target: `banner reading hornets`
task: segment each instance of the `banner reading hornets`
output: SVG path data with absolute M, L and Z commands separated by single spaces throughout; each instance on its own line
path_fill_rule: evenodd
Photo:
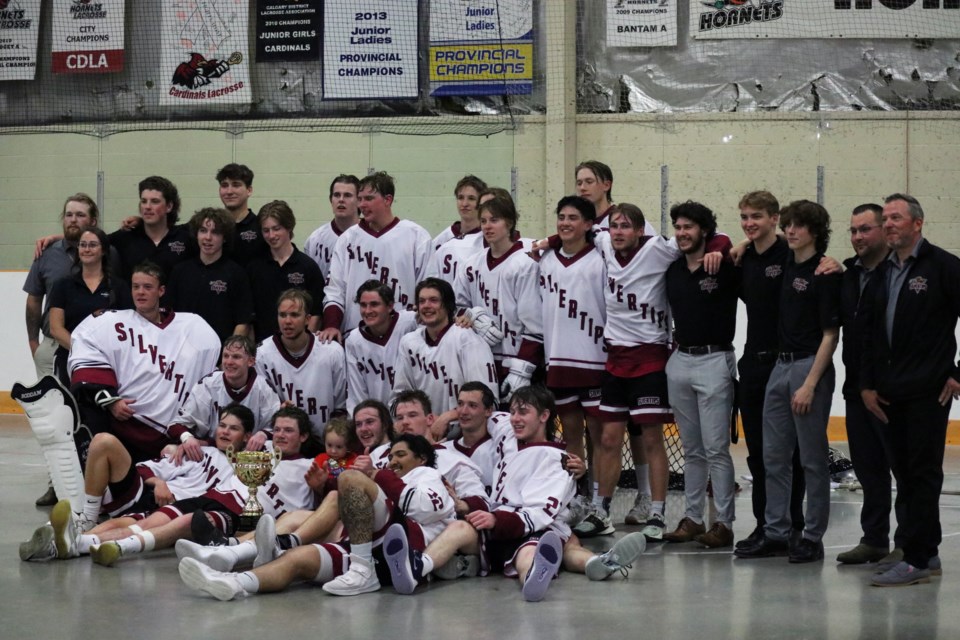
M 41 0 L 0 0 L 0 80 L 34 80 L 36 69 L 40 10 Z
M 53 7 L 52 68 L 54 73 L 112 73 L 122 71 L 124 63 L 124 0 L 101 0 L 97 1 L 71 0 L 54 0 Z
M 248 51 L 248 5 L 227 0 L 165 0 L 162 5 L 160 76 L 169 80 L 160 87 L 163 92 L 160 98 L 160 105 L 197 104 L 242 104 L 251 102 Z
M 429 61 L 431 96 L 527 94 L 532 91 L 533 69 L 533 19 L 532 0 L 430 0 L 430 42 Z

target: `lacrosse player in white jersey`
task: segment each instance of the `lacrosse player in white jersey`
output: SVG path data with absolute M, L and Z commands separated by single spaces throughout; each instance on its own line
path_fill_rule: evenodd
M 329 281 L 329 271 L 335 245 L 340 236 L 348 229 L 358 224 L 360 220 L 358 205 L 359 180 L 355 175 L 341 174 L 334 178 L 330 185 L 329 198 L 333 215 L 333 219 L 315 230 L 309 237 L 304 246 L 304 252 L 318 264 L 323 275 L 325 282 Z

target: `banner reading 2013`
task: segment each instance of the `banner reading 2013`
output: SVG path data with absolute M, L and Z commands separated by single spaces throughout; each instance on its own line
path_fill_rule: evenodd
M 341 99 L 393 99 L 418 97 L 418 55 L 417 34 L 419 14 L 417 0 L 325 0 L 324 5 L 323 71 L 323 96 L 324 100 Z

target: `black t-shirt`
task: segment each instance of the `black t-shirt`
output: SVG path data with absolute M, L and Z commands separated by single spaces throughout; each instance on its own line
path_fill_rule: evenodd
M 153 262 L 162 268 L 168 278 L 177 264 L 198 255 L 198 247 L 187 226 L 179 225 L 169 230 L 162 240 L 156 244 L 146 234 L 143 223 L 134 229 L 127 231 L 121 229 L 110 234 L 109 238 L 112 246 L 116 248 L 120 258 L 119 272 L 123 278 L 129 281 L 134 267 L 147 260 Z
M 746 249 L 741 261 L 742 279 L 740 295 L 746 306 L 748 321 L 746 335 L 745 353 L 749 354 L 766 351 L 776 351 L 779 345 L 778 327 L 780 296 L 784 266 L 790 253 L 786 240 L 778 235 L 773 245 L 760 255 L 752 243 Z
M 248 265 L 247 270 L 252 288 L 254 307 L 254 324 L 256 340 L 260 341 L 278 332 L 277 313 L 277 299 L 283 291 L 293 288 L 302 289 L 310 293 L 313 299 L 313 306 L 309 312 L 313 315 L 322 315 L 323 292 L 325 281 L 318 265 L 309 257 L 294 247 L 294 252 L 282 266 L 270 256 L 264 259 L 255 260 Z
M 133 304 L 129 283 L 115 276 L 108 285 L 106 280 L 102 280 L 94 292 L 90 292 L 81 275 L 73 275 L 55 282 L 50 294 L 50 306 L 64 309 L 64 327 L 71 332 L 89 315 L 95 311 L 103 309 L 133 309 Z
M 244 219 L 235 225 L 232 243 L 228 251 L 229 257 L 244 269 L 255 259 L 266 258 L 270 256 L 269 247 L 262 237 L 260 222 L 250 209 Z
M 686 258 L 682 256 L 671 264 L 666 273 L 666 290 L 674 321 L 676 342 L 682 346 L 726 345 L 732 343 L 735 334 L 737 301 L 740 284 L 740 271 L 731 262 L 723 261 L 717 275 L 709 275 L 702 266 L 691 272 L 687 265 Z
M 816 354 L 821 343 L 824 329 L 840 327 L 841 291 L 842 276 L 838 273 L 821 275 L 815 275 L 815 271 L 824 255 L 819 253 L 799 264 L 795 263 L 791 252 L 785 266 L 780 296 L 779 338 L 781 351 Z
M 168 306 L 174 310 L 194 313 L 204 318 L 222 340 L 232 335 L 236 325 L 251 323 L 253 314 L 253 303 L 249 279 L 246 271 L 232 260 L 223 257 L 207 266 L 198 257 L 182 262 L 176 266 L 168 281 L 166 298 Z

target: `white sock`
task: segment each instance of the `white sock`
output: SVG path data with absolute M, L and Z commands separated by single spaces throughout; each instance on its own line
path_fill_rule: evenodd
M 102 544 L 99 536 L 92 534 L 84 534 L 79 536 L 78 545 L 78 553 L 81 555 L 88 555 L 90 551 L 91 546 Z
M 140 553 L 144 547 L 139 536 L 135 534 L 125 538 L 116 541 L 120 548 L 123 555 L 128 555 Z
M 593 482 L 592 485 L 592 495 L 594 499 L 595 499 L 599 492 L 599 483 L 597 482 Z
M 599 510 L 603 510 L 603 505 L 604 497 L 599 495 L 595 490 L 595 492 L 591 502 L 594 507 Z
M 367 543 L 359 544 L 351 544 L 351 554 L 371 563 L 373 562 L 372 551 L 372 541 Z
M 237 556 L 239 562 L 251 562 L 256 558 L 257 552 L 256 544 L 254 540 L 248 540 L 229 547 L 230 552 Z
M 154 550 L 156 543 L 155 536 L 150 531 L 146 531 L 140 534 L 143 540 L 143 551 L 148 552 Z
M 82 518 L 94 526 L 98 522 L 102 501 L 102 496 L 96 496 L 85 493 L 82 514 Z
M 651 506 L 651 515 L 659 515 L 662 519 L 664 515 L 664 508 L 665 504 L 664 501 L 652 501 Z
M 649 464 L 643 464 L 641 465 L 635 465 L 635 471 L 638 493 L 643 495 L 650 496 L 651 494 L 649 479 Z
M 242 589 L 248 593 L 255 593 L 259 592 L 259 581 L 255 574 L 251 571 L 245 571 L 245 572 L 234 574 Z
M 422 574 L 425 576 L 433 571 L 434 567 L 434 561 L 430 556 L 425 553 L 422 553 L 421 557 L 423 564 Z

